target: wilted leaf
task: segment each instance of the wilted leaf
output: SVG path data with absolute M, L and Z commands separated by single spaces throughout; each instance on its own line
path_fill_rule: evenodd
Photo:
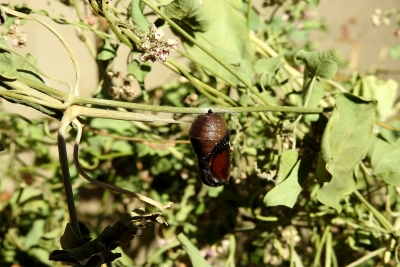
M 322 139 L 321 149 L 316 176 L 317 180 L 325 181 L 326 173 L 320 173 L 324 165 L 326 170 L 332 177 L 331 182 L 325 183 L 318 193 L 318 198 L 322 203 L 335 208 L 339 213 L 342 209 L 340 203 L 344 196 L 350 194 L 356 187 L 356 183 L 354 179 L 353 171 L 359 162 L 365 157 L 370 141 L 372 134 L 372 129 L 375 121 L 376 101 L 367 101 L 347 93 L 337 94 L 335 107 L 325 129 Z
M 64 234 L 61 236 L 60 241 L 61 246 L 64 250 L 69 249 L 75 248 L 81 246 L 86 243 L 90 241 L 91 238 L 86 237 L 79 235 L 77 229 L 73 229 L 75 228 L 69 223 L 68 222 L 65 228 Z
M 66 231 L 61 239 L 64 250 L 55 250 L 51 252 L 49 259 L 55 261 L 61 261 L 71 263 L 76 263 L 88 259 L 97 254 L 102 256 L 105 263 L 111 262 L 120 257 L 120 254 L 111 252 L 118 246 L 126 246 L 142 229 L 138 226 L 142 226 L 141 222 L 137 222 L 137 225 L 131 221 L 131 216 L 126 213 L 112 226 L 107 226 L 97 238 L 90 241 L 86 238 L 79 237 L 70 225 L 67 225 Z M 63 246 L 73 246 L 67 249 Z M 82 244 L 78 247 L 75 247 L 80 244 Z

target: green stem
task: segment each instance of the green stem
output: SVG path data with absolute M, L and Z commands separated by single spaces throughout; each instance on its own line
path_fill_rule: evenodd
M 345 267 L 351 267 L 362 266 L 362 262 L 363 263 L 374 257 L 379 255 L 379 254 L 383 253 L 388 249 L 386 248 L 380 248 L 364 256 L 348 265 Z
M 316 251 L 314 261 L 313 266 L 316 267 L 320 266 L 321 258 L 322 251 L 325 243 L 327 239 L 327 237 L 331 229 L 331 226 L 327 226 L 319 243 Z
M 355 190 L 353 193 L 366 207 L 376 218 L 386 231 L 391 234 L 397 239 L 398 239 L 396 235 L 395 236 L 395 232 L 394 228 L 382 214 L 377 210 L 362 196 L 358 190 Z
M 207 98 L 208 98 L 214 102 L 224 106 L 228 106 L 231 105 L 236 106 L 236 103 L 228 96 L 221 93 L 216 90 L 210 86 L 203 83 L 196 79 L 182 66 L 178 63 L 174 61 L 169 59 L 167 62 L 171 64 L 181 72 L 192 84 L 194 86 L 203 94 L 207 96 Z M 225 102 L 214 96 L 210 94 L 211 92 L 215 94 L 229 103 L 229 105 Z
M 229 254 L 227 260 L 225 264 L 226 267 L 235 267 L 235 261 L 236 243 L 236 239 L 234 234 L 230 234 L 229 237 Z

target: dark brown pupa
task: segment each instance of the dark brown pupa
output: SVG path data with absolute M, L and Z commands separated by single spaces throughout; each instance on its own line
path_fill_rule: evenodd
M 214 187 L 220 186 L 228 184 L 230 176 L 230 145 L 227 125 L 221 114 L 212 113 L 211 108 L 207 114 L 199 115 L 192 124 L 189 131 L 189 138 L 197 158 L 200 178 L 204 184 Z

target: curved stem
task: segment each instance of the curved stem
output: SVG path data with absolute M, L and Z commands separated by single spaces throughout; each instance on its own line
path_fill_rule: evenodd
M 81 235 L 75 206 L 71 181 L 69 170 L 68 159 L 65 138 L 65 132 L 67 128 L 71 122 L 68 115 L 64 115 L 61 121 L 57 137 L 58 141 L 58 147 L 60 164 L 63 180 L 64 188 L 66 196 L 67 203 L 70 220 L 72 226 L 79 236 Z

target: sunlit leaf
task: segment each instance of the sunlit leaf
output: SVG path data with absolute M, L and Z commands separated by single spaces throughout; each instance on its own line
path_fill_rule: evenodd
M 375 121 L 376 101 L 367 101 L 350 94 L 345 93 L 337 94 L 335 107 L 325 129 L 322 139 L 322 143 L 318 165 L 324 165 L 326 170 L 332 178 L 318 191 L 318 199 L 323 203 L 334 208 L 340 213 L 342 209 L 340 202 L 343 197 L 353 192 L 356 187 L 356 184 L 353 173 L 354 169 L 365 156 L 371 139 L 373 126 Z M 316 172 L 316 178 L 325 177 L 326 173 Z M 319 166 L 318 170 L 321 171 L 323 168 Z M 325 179 L 320 180 L 325 182 Z
M 197 31 L 207 31 L 209 28 L 209 24 L 208 15 L 205 11 L 203 7 L 198 0 L 176 0 L 161 8 L 161 11 L 168 17 L 172 19 L 176 19 L 183 22 L 188 25 L 193 29 Z
M 370 148 L 368 152 L 368 157 L 370 158 L 373 175 L 382 181 L 393 186 L 400 187 L 400 145 L 390 144 L 378 138 L 374 138 L 374 141 Z
M 185 251 L 189 256 L 190 259 L 193 266 L 194 267 L 211 267 L 208 263 L 203 257 L 200 252 L 190 241 L 183 233 L 180 233 L 177 237 L 182 246 Z
M 299 195 L 302 189 L 302 185 L 303 181 L 307 178 L 311 166 L 316 157 L 316 153 L 312 153 L 298 161 L 290 173 L 289 177 L 269 191 L 264 198 L 264 202 L 266 206 L 274 206 L 283 205 L 291 208 L 295 205 Z

